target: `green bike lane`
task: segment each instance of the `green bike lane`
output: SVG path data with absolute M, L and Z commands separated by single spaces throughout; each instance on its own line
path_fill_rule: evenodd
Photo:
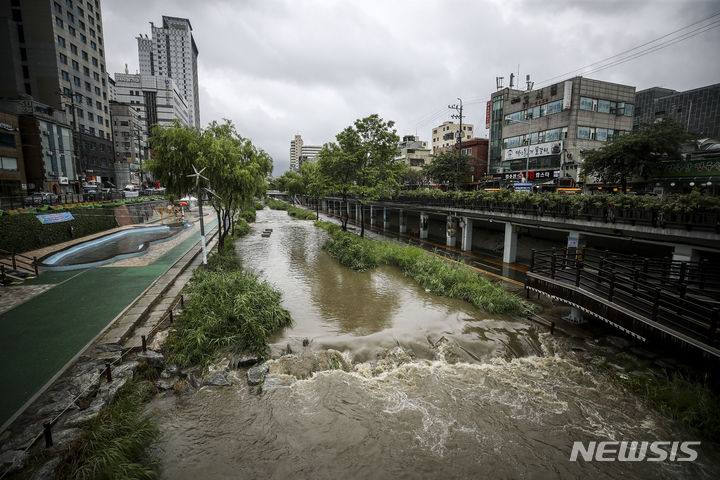
M 54 287 L 0 315 L 0 383 L 4 392 L 0 397 L 0 426 L 4 423 L 19 409 L 101 331 L 111 322 L 151 284 L 171 266 L 199 239 L 196 231 L 148 266 L 115 267 L 109 266 L 62 272 L 46 272 L 25 284 L 56 284 Z M 208 228 L 216 222 L 210 222 Z

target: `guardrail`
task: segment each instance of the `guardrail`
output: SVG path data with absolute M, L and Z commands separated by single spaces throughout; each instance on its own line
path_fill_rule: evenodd
M 554 283 L 572 286 L 584 293 L 589 294 L 632 312 L 647 320 L 666 327 L 681 337 L 686 337 L 711 346 L 717 343 L 717 328 L 720 321 L 720 303 L 711 301 L 705 301 L 689 296 L 687 288 L 680 289 L 640 276 L 637 269 L 629 276 L 627 269 L 622 269 L 615 263 L 591 252 L 582 252 L 570 248 L 566 249 L 532 250 L 530 273 L 548 280 Z
M 460 198 L 456 199 L 423 197 L 421 198 L 400 196 L 396 199 L 383 201 L 417 205 L 485 211 L 502 214 L 521 214 L 530 216 L 585 220 L 613 224 L 623 224 L 635 226 L 648 226 L 656 228 L 672 228 L 709 230 L 720 232 L 720 214 L 712 212 L 693 212 L 689 213 L 673 212 L 663 212 L 657 209 L 629 208 L 623 208 L 612 206 L 582 208 L 565 205 L 554 207 L 548 207 L 530 202 L 520 203 L 486 201 Z
M 20 272 L 38 275 L 37 257 L 31 257 L 0 249 L 0 282 L 4 285 L 11 283 L 10 277 L 12 272 Z

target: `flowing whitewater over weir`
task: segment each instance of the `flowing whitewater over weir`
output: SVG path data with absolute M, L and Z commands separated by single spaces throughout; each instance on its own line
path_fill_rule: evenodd
M 716 454 L 701 446 L 699 461 L 691 463 L 663 462 L 569 462 L 573 441 L 636 440 L 696 440 L 686 432 L 604 378 L 572 346 L 585 345 L 582 340 L 549 336 L 523 319 L 487 314 L 468 304 L 427 293 L 393 267 L 358 274 L 342 266 L 321 251 L 327 235 L 307 221 L 292 220 L 284 211 L 260 211 L 253 233 L 236 243 L 245 267 L 259 273 L 283 292 L 284 304 L 297 323 L 273 338 L 273 361 L 261 395 L 252 392 L 244 381 L 244 370 L 237 371 L 235 385 L 227 388 L 204 388 L 188 396 L 161 395 L 151 404 L 163 432 L 157 449 L 164 479 L 236 478 L 713 478 L 718 466 Z M 265 227 L 275 230 L 269 239 L 259 237 Z M 281 356 L 289 344 L 293 354 Z M 304 338 L 311 340 L 308 347 L 301 345 Z

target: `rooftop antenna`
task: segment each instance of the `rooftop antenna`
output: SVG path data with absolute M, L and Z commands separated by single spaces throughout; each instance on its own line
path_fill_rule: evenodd
M 503 88 L 503 83 L 504 77 L 496 77 L 496 86 L 497 90 L 499 90 Z

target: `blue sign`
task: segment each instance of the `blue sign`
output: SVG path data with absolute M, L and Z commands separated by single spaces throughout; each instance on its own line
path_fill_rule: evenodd
M 516 182 L 514 182 L 513 185 L 515 191 L 525 191 L 529 192 L 532 191 L 532 183 Z
M 58 223 L 75 220 L 73 216 L 70 212 L 63 212 L 61 213 L 48 214 L 40 215 L 35 215 L 42 224 Z

